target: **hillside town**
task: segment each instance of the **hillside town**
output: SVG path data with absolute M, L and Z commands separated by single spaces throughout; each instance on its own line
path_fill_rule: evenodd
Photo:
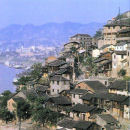
M 126 130 L 130 129 L 130 11 L 126 12 L 118 15 L 118 16 L 107 21 L 103 28 L 97 31 L 95 36 L 93 38 L 88 34 L 76 34 L 68 39 L 68 42 L 64 44 L 64 47 L 57 57 L 52 55 L 46 58 L 45 64 L 36 63 L 29 69 L 17 75 L 17 80 L 13 83 L 16 87 L 16 93 L 11 93 L 7 91 L 0 95 L 0 123 L 1 125 L 5 123 L 19 124 L 19 130 L 23 121 L 29 121 L 34 125 L 38 125 L 40 130 L 40 127 L 44 127 L 51 130 Z

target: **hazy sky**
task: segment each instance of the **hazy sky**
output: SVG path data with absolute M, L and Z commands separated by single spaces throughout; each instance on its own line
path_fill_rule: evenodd
M 83 23 L 98 22 L 104 23 L 107 20 L 117 15 L 119 6 L 122 13 L 123 12 L 130 10 L 130 4 L 129 0 L 0 0 L 0 28 L 6 26 L 10 24 L 28 24 L 30 23 L 38 25 L 50 22 L 64 22 L 66 21 Z

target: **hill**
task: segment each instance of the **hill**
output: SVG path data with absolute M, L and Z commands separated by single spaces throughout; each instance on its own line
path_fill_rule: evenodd
M 103 26 L 103 24 L 101 23 L 97 23 L 95 22 L 87 24 L 74 23 L 68 22 L 64 22 L 66 23 L 50 23 L 38 26 L 32 25 L 33 24 L 21 25 L 15 24 L 7 26 L 7 27 L 0 30 L 0 47 L 3 48 L 16 48 L 16 46 L 19 47 L 23 45 L 26 47 L 33 45 L 55 46 L 57 46 L 61 45 L 65 42 L 67 42 L 69 37 L 77 33 L 86 33 L 91 35 L 92 36 L 94 35 L 97 30 Z

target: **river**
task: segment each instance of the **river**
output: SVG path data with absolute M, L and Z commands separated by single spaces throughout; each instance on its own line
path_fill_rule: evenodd
M 14 92 L 15 91 L 15 87 L 12 82 L 13 80 L 16 76 L 16 74 L 20 73 L 22 70 L 11 68 L 8 67 L 4 65 L 0 64 L 0 93 L 1 93 L 6 90 L 11 90 L 9 91 Z

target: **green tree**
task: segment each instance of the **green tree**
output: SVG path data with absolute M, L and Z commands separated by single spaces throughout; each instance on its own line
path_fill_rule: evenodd
M 25 76 L 20 77 L 16 82 L 14 82 L 13 81 L 14 85 L 18 86 L 16 85 L 26 85 L 26 82 L 27 84 L 30 80 L 30 77 L 26 76 L 28 77 Z
M 21 129 L 21 120 L 25 120 L 30 118 L 31 116 L 31 108 L 30 103 L 29 105 L 26 101 L 22 100 L 20 100 L 17 102 L 16 109 L 16 114 L 18 118 L 19 122 L 19 129 Z
M 31 75 L 31 79 L 34 80 L 38 81 L 42 76 L 43 70 L 42 64 L 41 63 L 38 63 L 34 64 L 31 68 L 32 70 L 30 74 Z
M 6 122 L 6 125 L 9 121 L 13 121 L 11 120 L 15 119 L 15 115 L 9 111 L 5 108 L 1 108 L 0 111 L 0 119 L 1 119 Z
M 90 73 L 90 75 L 92 75 L 95 74 L 93 75 L 97 74 L 97 67 L 95 63 L 94 64 L 94 60 L 92 56 L 88 56 L 84 59 L 83 66 L 87 67 L 86 68 Z
M 0 98 L 1 106 L 2 108 L 6 108 L 7 104 L 7 102 L 12 94 L 9 90 L 7 90 L 2 93 L 2 97 Z

